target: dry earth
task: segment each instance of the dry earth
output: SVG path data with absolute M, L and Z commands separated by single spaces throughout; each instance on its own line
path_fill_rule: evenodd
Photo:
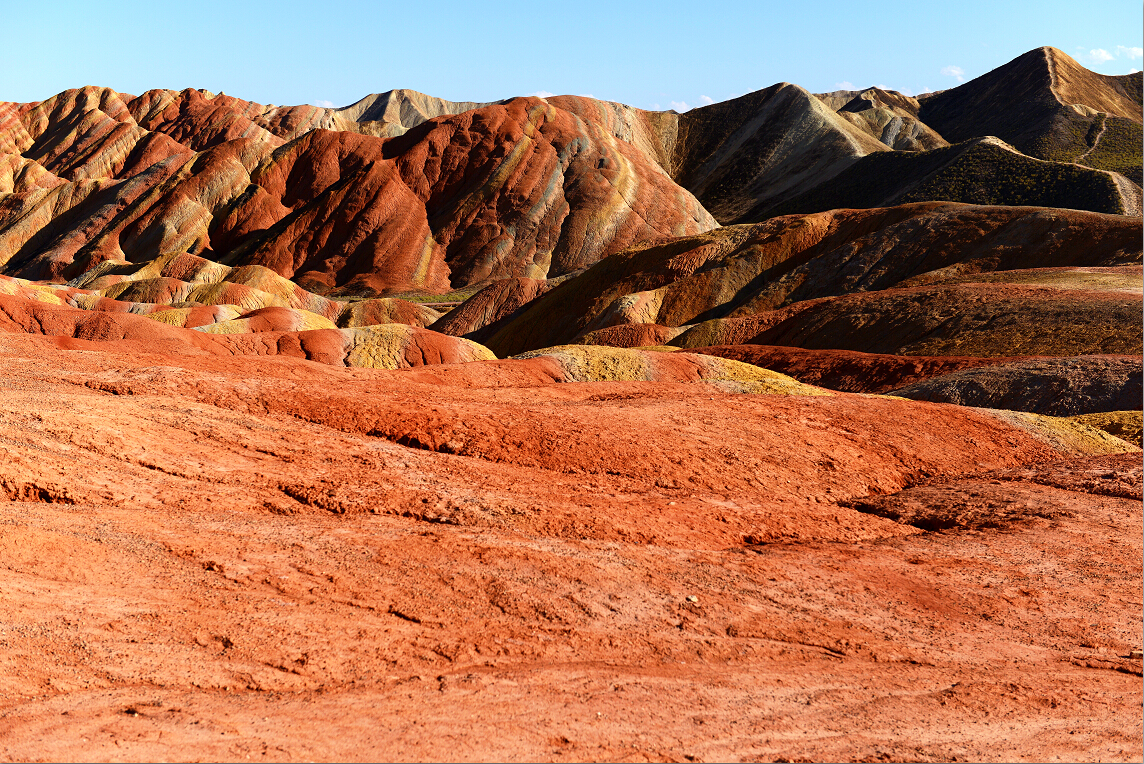
M 12 760 L 409 760 L 1139 760 L 1141 605 L 1140 454 L 1069 456 L 983 410 L 840 393 L 821 397 L 727 394 L 706 383 L 546 383 L 530 360 L 394 372 L 337 368 L 291 358 L 255 359 L 147 352 L 129 341 L 95 343 L 0 335 L 0 450 L 0 630 L 0 757 Z

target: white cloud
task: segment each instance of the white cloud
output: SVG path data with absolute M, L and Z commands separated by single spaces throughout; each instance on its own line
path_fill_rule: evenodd
M 840 82 L 836 82 L 835 85 L 836 90 L 851 91 L 855 89 L 854 84 L 848 81 L 844 81 Z
M 649 110 L 654 111 L 660 111 L 661 107 L 659 103 L 655 103 L 651 105 Z
M 1102 63 L 1112 60 L 1116 57 L 1104 49 L 1094 49 L 1089 52 L 1089 59 L 1095 63 Z
M 959 83 L 965 82 L 964 77 L 965 72 L 961 67 L 952 65 L 944 67 L 939 72 L 944 75 L 956 78 Z
M 1117 46 L 1117 56 L 1123 55 L 1132 60 L 1139 59 L 1144 57 L 1144 50 L 1140 47 L 1135 47 Z
M 595 99 L 596 97 L 592 94 L 580 93 L 582 94 L 578 94 L 580 98 L 581 97 L 587 98 L 591 98 Z
M 554 96 L 556 94 L 551 92 L 543 90 L 539 90 L 532 93 L 525 94 L 529 96 L 541 98 L 546 98 Z
M 1128 74 L 1136 73 L 1140 71 L 1142 71 L 1141 70 L 1134 68 L 1130 68 Z
M 683 113 L 690 110 L 692 107 L 685 102 L 681 101 L 670 101 L 669 104 L 671 108 L 680 113 Z
M 713 99 L 706 95 L 700 95 L 700 99 L 704 105 L 710 105 L 715 103 L 714 99 Z
M 326 108 L 334 108 L 334 103 L 327 100 L 317 100 L 313 102 L 312 101 L 312 105 L 319 107 Z
M 934 92 L 932 89 L 927 86 L 921 89 L 916 95 L 922 95 L 922 94 Z

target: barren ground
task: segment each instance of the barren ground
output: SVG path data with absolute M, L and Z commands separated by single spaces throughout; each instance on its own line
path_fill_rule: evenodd
M 843 394 L 822 398 L 728 395 L 701 384 L 609 383 L 478 388 L 415 374 L 338 370 L 303 361 L 149 354 L 128 343 L 92 343 L 0 336 L 0 500 L 0 551 L 0 757 L 15 760 L 307 759 L 312 760 L 1141 760 L 1141 643 L 1141 549 L 1140 454 L 1071 458 L 984 414 L 963 408 Z M 931 533 L 869 512 L 913 518 L 943 517 L 947 530 Z

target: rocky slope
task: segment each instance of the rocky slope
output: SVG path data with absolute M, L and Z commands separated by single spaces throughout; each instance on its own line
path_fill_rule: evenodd
M 1139 222 L 1128 218 L 1062 210 L 927 203 L 872 210 L 839 210 L 813 215 L 778 218 L 760 224 L 731 226 L 703 235 L 630 250 L 599 263 L 536 300 L 486 341 L 495 352 L 506 355 L 574 340 L 585 333 L 617 325 L 646 324 L 680 327 L 726 317 L 766 315 L 771 311 L 816 299 L 866 293 L 909 284 L 930 284 L 957 277 L 987 278 L 987 274 L 1039 267 L 1099 268 L 1140 263 Z M 1113 300 L 1123 302 L 1127 310 L 1140 299 L 1112 290 Z M 727 344 L 712 337 L 705 344 Z
M 6 274 L 37 279 L 75 277 L 107 260 L 138 261 L 185 251 L 235 265 L 264 265 L 312 290 L 375 294 L 419 290 L 438 292 L 492 278 L 559 276 L 641 240 L 710 230 L 716 224 L 702 206 L 641 152 L 593 124 L 537 99 L 518 99 L 456 114 L 429 99 L 376 99 L 356 117 L 384 117 L 386 109 L 402 114 L 400 103 L 421 103 L 425 110 L 405 109 L 405 122 L 416 129 L 389 140 L 359 133 L 322 117 L 314 125 L 277 110 L 199 91 L 151 91 L 133 99 L 105 89 L 85 88 L 36 104 L 5 104 L 0 111 L 0 145 L 6 153 L 5 174 L 11 193 L 0 199 L 0 266 Z M 420 118 L 437 110 L 446 114 L 426 121 Z
M 272 750 L 275 758 L 449 758 L 460 747 L 485 759 L 644 758 L 886 759 L 1129 758 L 1140 737 L 1122 721 L 1139 707 L 1139 636 L 1140 455 L 1124 442 L 1066 420 L 1018 419 L 957 406 L 851 395 L 741 394 L 704 382 L 561 382 L 544 375 L 567 367 L 544 357 L 385 372 L 320 365 L 296 358 L 239 358 L 166 352 L 160 342 L 70 340 L 64 352 L 45 337 L 2 334 L 5 406 L 0 411 L 0 507 L 4 635 L 1 745 L 11 758 L 185 758 L 187 750 L 225 760 Z M 502 723 L 519 731 L 489 736 Z

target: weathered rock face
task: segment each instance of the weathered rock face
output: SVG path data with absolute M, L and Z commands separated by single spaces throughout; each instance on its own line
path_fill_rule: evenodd
M 873 210 L 840 210 L 813 215 L 778 218 L 760 224 L 727 227 L 703 235 L 630 250 L 603 261 L 544 295 L 487 340 L 490 347 L 500 354 L 512 354 L 529 349 L 570 342 L 580 335 L 614 326 L 645 324 L 679 327 L 717 318 L 752 315 L 819 298 L 957 278 L 984 278 L 983 274 L 1049 266 L 1080 268 L 1140 263 L 1139 224 L 1123 217 L 1050 209 L 972 206 L 942 203 L 928 203 Z M 698 344 L 724 344 L 735 341 L 719 339 Z
M 917 99 L 897 92 L 876 88 L 870 88 L 864 91 L 837 91 L 831 94 L 815 94 L 841 117 L 894 150 L 921 151 L 942 147 L 949 144 L 938 133 L 918 119 L 919 103 Z
M 432 330 L 455 336 L 467 336 L 480 342 L 480 337 L 494 333 L 520 309 L 547 291 L 549 286 L 546 280 L 515 278 L 495 281 L 449 312 L 432 325 Z
M 394 157 L 404 182 L 426 203 L 437 240 L 446 248 L 454 284 L 517 276 L 536 278 L 564 275 L 640 241 L 709 230 L 717 224 L 691 194 L 678 187 L 652 160 L 599 126 L 536 98 L 523 98 L 452 117 L 433 120 L 388 143 L 386 153 Z
M 519 99 L 496 105 L 456 104 L 415 94 L 390 92 L 336 113 L 311 107 L 273 108 L 199 91 L 151 91 L 132 99 L 105 89 L 71 90 L 41 104 L 4 104 L 0 110 L 0 197 L 0 266 L 7 274 L 36 279 L 73 278 L 107 260 L 143 261 L 184 251 L 236 265 L 264 265 L 312 290 L 372 294 L 413 290 L 435 292 L 495 278 L 560 276 L 647 239 L 703 232 L 717 225 L 695 198 L 675 184 L 656 162 L 600 126 L 538 99 Z M 401 137 L 386 139 L 358 133 L 373 131 Z M 378 123 L 400 125 L 401 130 L 376 128 Z
M 677 137 L 673 149 L 674 175 L 680 183 L 693 192 L 721 223 L 737 222 L 754 210 L 764 210 L 823 183 L 866 154 L 890 150 L 888 146 L 835 113 L 814 96 L 797 86 L 784 83 L 725 102 L 693 110 L 679 117 Z

